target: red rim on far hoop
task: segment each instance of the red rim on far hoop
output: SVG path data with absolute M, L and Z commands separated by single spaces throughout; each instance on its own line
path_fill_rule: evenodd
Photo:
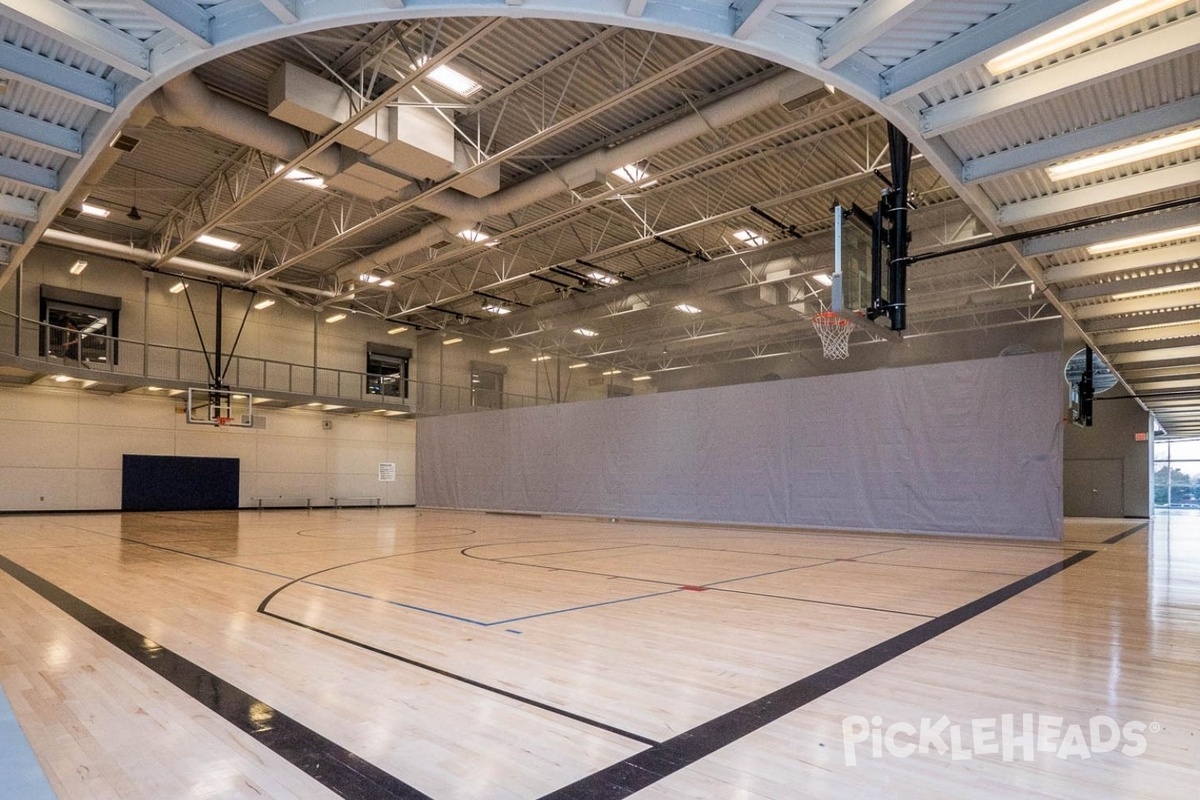
M 846 359 L 849 355 L 849 338 L 854 327 L 850 322 L 831 311 L 824 311 L 815 315 L 812 319 L 812 323 L 821 340 L 824 356 L 829 359 Z

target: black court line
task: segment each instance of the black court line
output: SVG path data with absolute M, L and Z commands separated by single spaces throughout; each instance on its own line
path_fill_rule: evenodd
M 344 798 L 376 798 L 392 800 L 432 800 L 428 796 L 203 668 L 172 651 L 152 642 L 141 634 L 1 555 L 0 569 L 101 637 L 335 793 Z M 265 708 L 272 714 L 269 723 L 262 722 Z
M 804 603 L 816 604 L 876 612 L 917 617 L 928 619 L 934 619 L 935 615 L 865 606 L 804 598 L 734 589 L 727 589 L 716 586 L 706 587 L 713 591 L 759 597 Z
M 1103 541 L 1103 544 L 1108 545 L 1117 543 L 1143 529 L 1148 527 L 1148 523 L 1140 523 Z
M 702 759 L 905 653 L 964 623 L 1089 557 L 1098 551 L 1081 551 L 1065 559 L 863 651 L 615 764 L 543 796 L 540 800 L 621 800 Z
M 260 608 L 259 613 L 277 620 L 321 635 L 441 676 L 518 702 L 558 716 L 644 744 L 653 746 L 659 744 L 657 741 L 575 713 L 514 693 L 420 661 L 388 651 L 330 631 L 315 627 L 291 618 Z

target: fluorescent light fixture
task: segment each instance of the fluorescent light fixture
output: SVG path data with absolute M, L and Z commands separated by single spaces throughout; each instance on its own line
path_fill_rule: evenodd
M 443 345 L 446 346 L 455 344 L 463 342 L 463 337 L 455 337 L 443 341 Z
M 1200 281 L 1192 282 L 1136 291 L 1124 292 L 1111 295 L 1112 300 L 1120 300 L 1184 290 L 1200 288 Z
M 150 387 L 146 387 L 146 390 L 150 392 L 155 392 L 162 391 L 162 387 L 152 386 L 148 386 Z
M 588 328 L 581 327 L 579 328 L 573 329 L 573 333 L 584 337 L 591 338 L 598 336 L 597 332 Z
M 506 315 L 512 313 L 512 309 L 495 304 L 490 304 L 483 306 L 483 310 L 484 310 L 497 315 Z
M 376 284 L 381 282 L 382 278 L 380 276 L 369 273 L 364 273 L 359 275 L 359 281 L 369 284 Z
M 582 362 L 578 363 L 572 364 L 568 366 L 568 369 L 574 369 L 585 368 L 590 365 L 586 362 Z
M 652 376 L 650 375 L 644 375 L 638 376 L 632 378 L 633 381 L 646 381 L 651 380 Z
M 387 332 L 388 335 L 394 335 L 399 334 L 405 332 L 409 330 L 408 326 L 401 325 L 390 329 Z
M 76 260 L 69 270 L 70 274 L 75 275 L 80 275 L 85 270 L 88 265 L 88 261 L 80 259 L 81 260 Z
M 325 187 L 325 180 L 320 176 L 303 169 L 296 168 L 289 171 L 284 177 L 288 180 L 303 184 L 312 188 L 320 189 Z M 277 174 L 283 170 L 284 166 L 281 164 L 276 166 L 274 173 Z
M 309 407 L 319 407 L 323 405 L 322 403 L 318 402 L 311 402 L 306 405 Z
M 111 210 L 84 202 L 81 206 L 81 213 L 85 215 L 101 218 L 107 218 L 111 215 Z
M 538 356 L 531 359 L 532 362 L 543 362 L 551 359 L 553 357 L 549 355 L 541 355 L 543 356 Z
M 488 350 L 489 354 L 498 354 L 510 351 L 510 347 L 499 347 Z
M 240 248 L 240 243 L 227 239 L 207 234 L 203 234 L 196 238 L 196 242 L 225 250 L 234 251 Z
M 588 273 L 588 277 L 592 280 L 605 285 L 614 285 L 619 282 L 617 278 L 593 270 L 592 272 Z
M 824 273 L 820 273 L 813 276 L 813 279 L 817 282 L 827 287 L 832 286 L 833 280 L 831 275 Z
M 487 242 L 490 238 L 490 235 L 480 230 L 472 229 L 467 229 L 457 233 L 457 236 L 469 242 L 474 244 Z
M 57 375 L 53 377 L 55 382 L 64 383 L 70 381 L 71 379 L 68 375 Z
M 607 376 L 613 376 L 622 374 L 622 370 L 610 370 L 602 373 L 602 375 Z
M 763 246 L 769 242 L 766 238 L 754 231 L 747 229 L 743 229 L 731 233 L 734 238 L 750 247 L 756 247 Z
M 378 285 L 382 288 L 391 288 L 395 286 L 395 281 L 388 279 L 382 279 Z
M 1051 180 L 1058 181 L 1170 153 L 1200 145 L 1200 127 L 1199 127 L 1113 150 L 1053 165 L 1046 167 L 1046 174 Z
M 336 313 L 326 318 L 325 321 L 327 323 L 335 323 L 341 321 L 345 319 L 347 315 L 344 313 Z
M 426 78 L 439 85 L 463 97 L 469 97 L 482 90 L 483 86 L 473 79 L 446 64 L 442 64 L 427 73 Z M 421 56 L 418 60 L 418 66 L 423 66 L 428 60 L 428 56 Z
M 1180 0 L 1120 0 L 1106 7 L 1006 52 L 987 62 L 984 67 L 994 76 L 998 76 L 1095 38 L 1180 4 Z
M 255 303 L 253 307 L 258 310 L 263 310 L 270 307 L 274 305 L 276 301 L 270 298 L 266 298 Z
M 685 303 L 680 303 L 673 307 L 677 310 L 689 314 L 697 314 L 701 312 L 701 309 L 695 306 Z
M 186 290 L 187 285 L 184 281 L 179 281 L 173 285 L 169 288 L 169 292 L 173 294 L 177 294 L 182 292 Z
M 651 174 L 644 168 L 632 163 L 610 171 L 615 176 L 627 182 L 632 183 L 644 180 Z M 658 183 L 656 179 L 643 184 L 643 188 L 647 188 Z
M 1091 255 L 1095 255 L 1131 249 L 1164 243 L 1173 240 L 1200 236 L 1200 224 L 1166 230 L 1119 239 L 1088 246 L 1086 251 Z

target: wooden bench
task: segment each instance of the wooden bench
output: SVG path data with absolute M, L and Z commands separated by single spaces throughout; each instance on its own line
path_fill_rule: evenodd
M 346 503 L 363 504 L 376 507 L 380 507 L 381 503 L 381 498 L 377 497 L 330 497 L 335 509 L 342 507 Z
M 252 501 L 256 502 L 259 510 L 262 510 L 264 502 L 289 502 L 298 505 L 301 500 L 306 508 L 312 509 L 312 499 L 308 497 L 296 497 L 274 496 L 272 497 L 265 497 L 251 498 Z

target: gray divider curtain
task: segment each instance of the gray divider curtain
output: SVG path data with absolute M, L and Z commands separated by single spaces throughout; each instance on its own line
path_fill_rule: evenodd
M 1062 423 L 1064 386 L 1057 352 L 1034 354 L 547 406 L 427 418 L 417 421 L 417 503 L 427 507 L 558 513 L 654 519 L 1062 539 Z

